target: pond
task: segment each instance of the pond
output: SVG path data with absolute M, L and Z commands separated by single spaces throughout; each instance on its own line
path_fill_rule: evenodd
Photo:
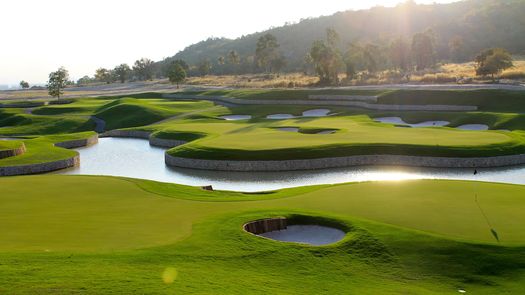
M 150 146 L 148 140 L 125 138 L 100 138 L 99 143 L 89 147 L 77 149 L 80 153 L 81 166 L 59 171 L 54 173 L 66 174 L 108 175 L 138 178 L 196 186 L 212 185 L 216 189 L 251 192 L 272 190 L 291 187 L 324 184 L 331 184 L 351 182 L 388 180 L 394 181 L 416 179 L 457 179 L 486 181 L 521 184 L 525 184 L 525 166 L 516 166 L 504 168 L 478 169 L 478 174 L 474 175 L 472 169 L 455 169 L 371 166 L 367 167 L 352 167 L 305 171 L 275 172 L 237 172 L 209 171 L 167 167 L 164 162 L 164 149 Z

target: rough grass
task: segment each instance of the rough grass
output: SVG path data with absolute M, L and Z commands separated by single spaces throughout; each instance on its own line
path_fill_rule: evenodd
M 453 294 L 460 288 L 476 294 L 519 293 L 525 280 L 525 265 L 522 229 L 525 222 L 522 212 L 525 207 L 523 186 L 455 181 L 419 181 L 351 184 L 302 188 L 298 191 L 281 191 L 282 197 L 254 200 L 250 194 L 247 201 L 228 199 L 241 197 L 241 193 L 203 192 L 196 188 L 149 182 L 149 192 L 139 189 L 142 181 L 103 177 L 71 176 L 31 176 L 0 179 L 2 189 L 0 215 L 4 226 L 0 241 L 0 292 L 12 294 L 112 293 L 185 294 L 191 293 L 252 294 L 344 294 L 350 290 L 359 294 Z M 313 247 L 273 241 L 256 237 L 243 231 L 242 226 L 245 222 L 265 217 L 298 215 L 323 220 L 333 220 L 347 229 L 348 233 L 344 240 L 326 247 Z M 496 243 L 474 200 L 475 192 L 493 226 L 500 233 L 501 243 Z M 202 195 L 198 200 L 192 200 L 191 194 Z

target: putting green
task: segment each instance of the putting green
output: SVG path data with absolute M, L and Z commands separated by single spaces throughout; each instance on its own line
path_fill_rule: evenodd
M 280 209 L 318 211 L 345 216 L 353 216 L 465 240 L 494 243 L 489 227 L 474 199 L 474 194 L 478 193 L 478 201 L 492 225 L 499 233 L 502 245 L 525 245 L 522 229 L 525 219 L 522 213 L 525 208 L 525 188 L 521 186 L 453 181 L 418 181 L 350 184 L 285 190 L 275 195 L 248 195 L 230 192 L 203 192 L 199 189 L 182 186 L 106 177 L 70 176 L 54 175 L 4 178 L 0 179 L 2 190 L 0 214 L 4 228 L 0 246 L 1 251 L 66 250 L 93 251 L 138 248 L 173 243 L 191 234 L 191 226 L 198 221 L 221 214 L 257 210 Z

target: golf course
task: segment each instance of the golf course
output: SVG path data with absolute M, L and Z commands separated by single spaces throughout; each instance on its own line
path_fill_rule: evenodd
M 66 103 L 0 108 L 0 153 L 0 171 L 23 171 L 15 168 L 49 165 L 45 171 L 26 169 L 24 174 L 45 173 L 36 175 L 0 177 L 0 214 L 0 294 L 99 294 L 218 294 L 449 294 L 466 292 L 476 294 L 520 294 L 525 283 L 525 214 L 525 185 L 459 180 L 431 179 L 311 185 L 247 193 L 240 181 L 234 191 L 216 190 L 165 182 L 147 176 L 148 170 L 133 161 L 127 169 L 137 170 L 139 177 L 92 175 L 61 175 L 60 171 L 91 164 L 83 161 L 83 154 L 113 136 L 138 138 L 162 145 L 166 156 L 203 160 L 276 162 L 337 157 L 382 155 L 469 158 L 478 159 L 525 154 L 525 116 L 518 111 L 524 92 L 501 90 L 442 91 L 308 90 L 215 90 L 195 92 L 158 93 L 69 99 Z M 242 229 L 248 222 L 284 217 L 291 224 L 308 224 L 332 227 L 344 232 L 343 238 L 334 243 L 321 246 L 273 240 L 255 235 Z M 374 110 L 338 105 L 332 101 L 373 96 L 382 104 L 467 105 L 477 107 L 477 111 L 434 111 Z M 249 105 L 220 102 L 224 96 L 244 100 L 294 100 L 298 103 Z M 337 98 L 304 104 L 313 95 L 326 95 Z M 489 95 L 501 97 L 502 104 L 492 106 Z M 484 125 L 488 130 L 460 129 L 470 125 Z M 64 166 L 50 165 L 68 159 L 77 159 Z M 105 159 L 89 159 L 104 167 Z

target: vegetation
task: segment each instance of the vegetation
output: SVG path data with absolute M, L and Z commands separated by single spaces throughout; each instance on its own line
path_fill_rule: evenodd
M 498 74 L 507 69 L 513 67 L 512 57 L 505 49 L 499 48 L 485 50 L 475 58 L 477 64 L 476 69 L 476 74 L 480 76 L 484 76 L 491 75 L 494 80 L 494 75 Z
M 23 80 L 19 82 L 19 84 L 22 89 L 28 89 L 30 87 L 29 83 Z
M 0 268 L 0 290 L 14 294 L 71 292 L 100 293 L 212 293 L 235 294 L 243 292 L 254 294 L 281 293 L 345 293 L 350 289 L 359 293 L 404 294 L 408 292 L 423 294 L 453 293 L 461 289 L 478 294 L 519 293 L 523 283 L 523 236 L 521 230 L 523 223 L 523 186 L 452 181 L 421 181 L 349 184 L 285 190 L 262 196 L 225 192 L 208 192 L 194 188 L 148 181 L 101 177 L 75 176 L 31 176 L 0 179 L 2 188 L 0 213 L 6 225 L 2 239 L 0 254 L 4 266 Z M 242 231 L 244 222 L 272 216 L 283 216 L 335 223 L 349 232 L 344 240 L 331 246 L 313 247 L 262 239 Z M 502 238 L 497 245 L 473 198 L 475 190 L 486 213 Z M 29 214 L 20 214 L 19 207 Z M 32 186 L 23 185 L 31 180 Z
M 176 63 L 173 63 L 168 73 L 168 77 L 170 82 L 172 83 L 176 83 L 177 84 L 177 88 L 179 87 L 179 83 L 183 82 L 186 78 L 186 73 L 185 71 L 180 64 Z
M 65 88 L 67 84 L 69 79 L 69 75 L 67 70 L 65 68 L 61 67 L 56 71 L 49 74 L 49 79 L 47 85 L 49 95 L 53 97 L 57 97 L 57 99 L 60 99 L 60 97 L 63 93 L 63 89 Z

